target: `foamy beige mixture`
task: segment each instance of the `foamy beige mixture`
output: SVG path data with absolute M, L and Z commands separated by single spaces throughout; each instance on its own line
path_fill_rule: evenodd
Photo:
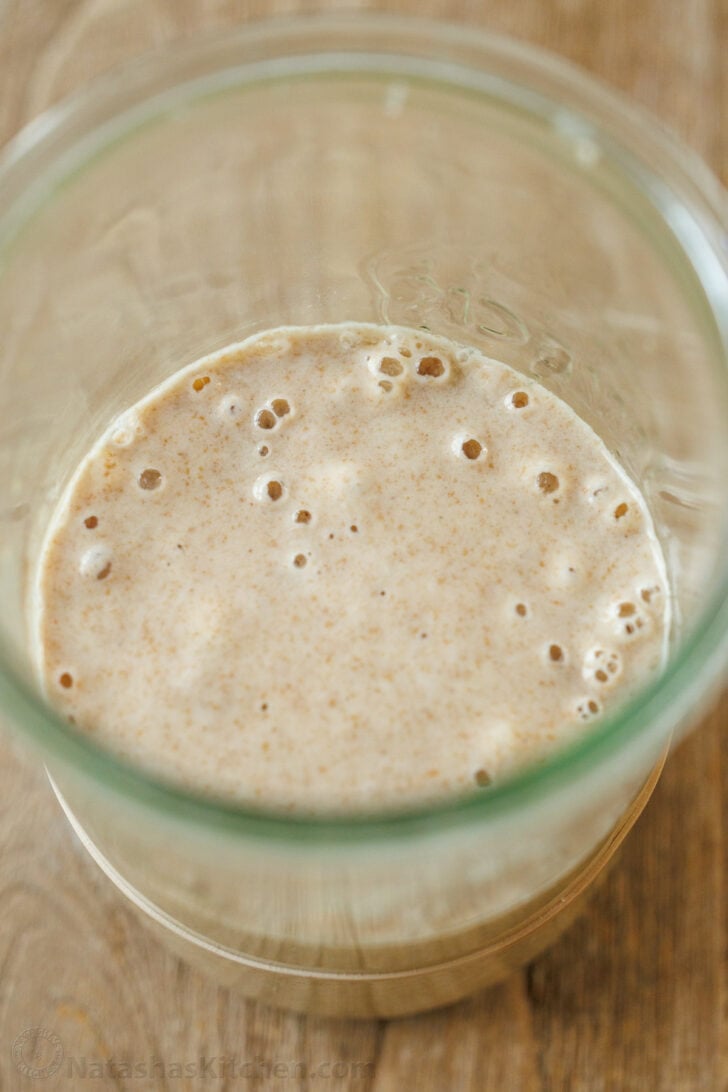
M 236 800 L 309 811 L 399 805 L 487 786 L 576 734 L 661 664 L 668 622 L 664 565 L 643 499 L 594 433 L 560 399 L 503 364 L 419 330 L 351 324 L 283 329 L 258 336 L 182 370 L 116 421 L 79 466 L 49 531 L 37 581 L 38 656 L 48 695 L 73 721 L 117 753 L 179 783 Z

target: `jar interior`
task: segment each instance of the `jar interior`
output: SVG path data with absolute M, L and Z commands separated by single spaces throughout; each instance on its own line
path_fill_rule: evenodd
M 88 115 L 94 130 L 30 157 L 28 182 L 3 211 L 0 227 L 0 378 L 4 405 L 0 462 L 2 640 L 13 669 L 30 678 L 28 594 L 48 518 L 77 462 L 112 418 L 176 369 L 265 327 L 355 320 L 421 326 L 479 349 L 545 384 L 592 426 L 643 490 L 665 552 L 680 635 L 689 630 L 711 598 L 724 563 L 728 391 L 718 332 L 703 284 L 707 275 L 665 215 L 670 189 L 648 186 L 633 163 L 565 107 L 527 99 L 504 81 L 475 90 L 466 73 L 381 54 L 363 64 L 358 56 L 289 59 L 285 70 L 213 72 L 117 114 L 106 98 Z

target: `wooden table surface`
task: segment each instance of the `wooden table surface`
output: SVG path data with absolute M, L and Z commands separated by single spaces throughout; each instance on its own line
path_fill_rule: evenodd
M 13 742 L 0 740 L 0 1089 L 157 1089 L 238 1088 L 445 1092 L 533 1090 L 728 1090 L 728 964 L 726 960 L 728 895 L 728 702 L 724 701 L 671 759 L 649 807 L 629 839 L 620 860 L 580 921 L 548 954 L 494 989 L 447 1010 L 396 1022 L 332 1022 L 273 1011 L 218 988 L 171 956 L 147 933 L 75 842 L 40 770 Z M 676 129 L 728 183 L 728 5 L 725 0 L 395 0 L 376 4 L 363 0 L 348 7 L 409 11 L 481 25 L 550 47 L 628 93 Z M 0 0 L 0 143 L 52 101 L 107 68 L 156 45 L 275 12 L 298 12 L 343 5 L 303 0 Z M 43 1026 L 58 1034 L 67 1054 L 88 1059 L 86 1080 L 63 1072 L 44 1081 L 22 1078 L 12 1061 L 12 1043 L 26 1028 Z M 228 1079 L 217 1070 L 192 1080 L 177 1077 L 174 1065 L 233 1054 L 251 1064 L 241 1079 Z M 135 1063 L 163 1062 L 150 1078 L 95 1074 L 108 1057 Z

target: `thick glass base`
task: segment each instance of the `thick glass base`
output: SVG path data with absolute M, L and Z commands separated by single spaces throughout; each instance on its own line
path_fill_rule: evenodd
M 291 962 L 263 960 L 223 946 L 204 937 L 162 911 L 123 878 L 88 835 L 52 779 L 51 784 L 74 831 L 97 864 L 132 903 L 144 921 L 171 950 L 221 984 L 266 1003 L 290 1009 L 329 1016 L 363 1018 L 387 1018 L 403 1016 L 449 1004 L 502 979 L 543 951 L 575 920 L 627 834 L 643 810 L 654 789 L 664 763 L 662 758 L 610 834 L 584 862 L 547 891 L 503 916 L 478 925 L 457 938 L 449 937 L 417 945 L 399 946 L 392 953 L 392 972 L 344 972 Z M 382 965 L 382 949 L 375 954 L 378 968 Z M 336 959 L 320 960 L 329 968 Z M 452 957 L 453 947 L 462 954 Z

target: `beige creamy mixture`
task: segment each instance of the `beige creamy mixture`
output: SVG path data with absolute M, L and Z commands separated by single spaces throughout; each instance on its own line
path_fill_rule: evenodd
M 118 754 L 180 784 L 235 800 L 306 811 L 402 805 L 471 789 L 478 791 L 579 733 L 662 663 L 668 611 L 663 561 L 643 499 L 594 433 L 560 399 L 503 364 L 421 330 L 348 324 L 282 329 L 256 336 L 184 369 L 115 421 L 80 465 L 51 524 L 39 570 L 36 607 L 38 658 L 48 696 L 68 717 Z

